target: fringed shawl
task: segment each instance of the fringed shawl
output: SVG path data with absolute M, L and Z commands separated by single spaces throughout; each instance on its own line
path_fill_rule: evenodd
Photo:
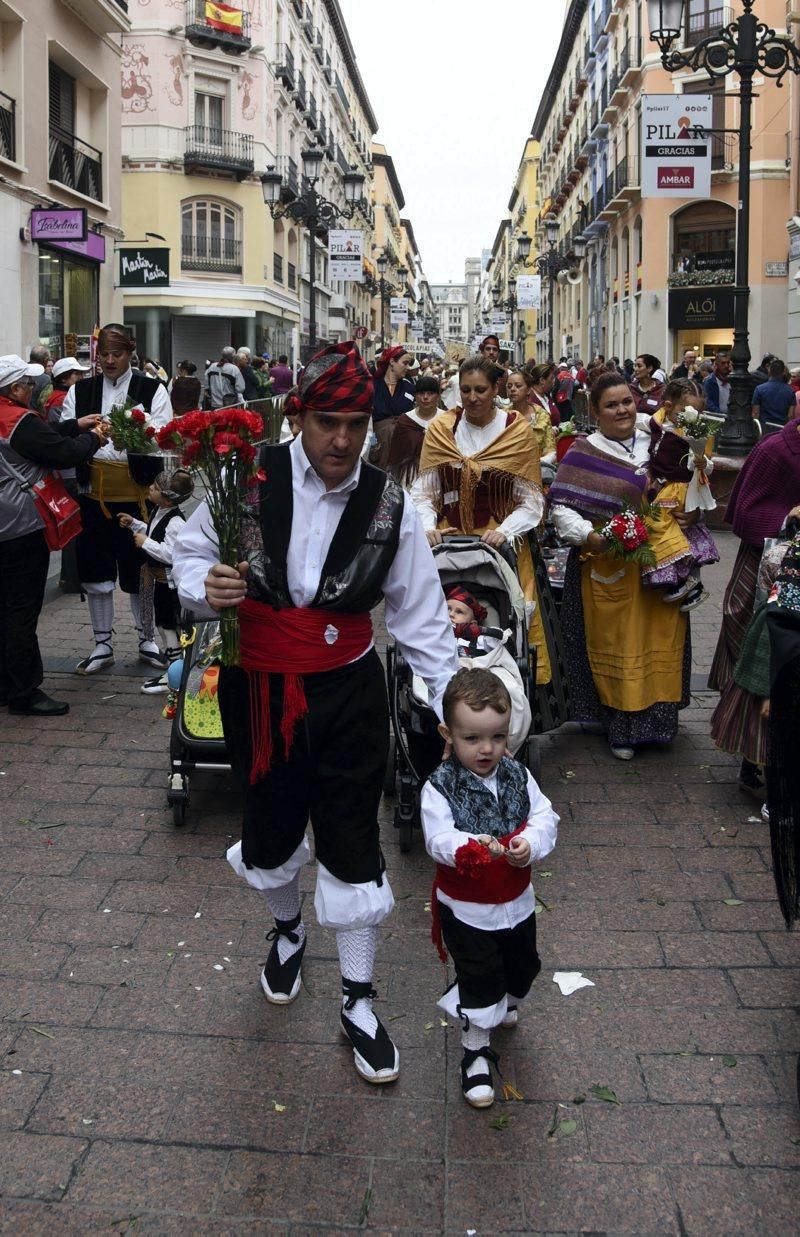
M 607 520 L 627 506 L 637 510 L 642 507 L 648 480 L 646 468 L 611 456 L 593 446 L 586 439 L 581 439 L 569 449 L 559 467 L 548 497 L 550 504 L 568 507 L 590 520 Z
M 767 620 L 771 649 L 771 681 L 767 778 L 770 836 L 777 895 L 788 928 L 800 917 L 800 886 L 797 881 L 800 861 L 800 741 L 798 727 L 800 712 L 800 536 L 794 539 L 784 559 L 769 603 Z
M 515 485 L 518 479 L 536 485 L 536 454 L 532 431 L 526 419 L 516 413 L 510 413 L 506 428 L 482 450 L 471 456 L 463 456 L 456 442 L 455 431 L 464 412 L 460 407 L 450 412 L 438 414 L 432 421 L 425 435 L 420 461 L 420 473 L 438 471 L 441 481 L 440 508 L 446 506 L 445 497 L 450 490 L 458 492 L 459 526 L 463 532 L 472 532 L 475 527 L 475 492 L 482 481 L 486 485 L 490 515 L 499 524 L 516 508 Z

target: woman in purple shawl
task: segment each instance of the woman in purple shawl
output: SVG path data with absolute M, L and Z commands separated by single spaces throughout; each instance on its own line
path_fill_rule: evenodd
M 790 510 L 800 503 L 800 421 L 792 419 L 779 432 L 762 439 L 753 449 L 742 467 L 730 496 L 725 517 L 741 542 L 724 598 L 722 624 L 709 678 L 709 688 L 722 692 L 728 687 L 741 652 L 743 640 L 754 611 L 758 570 L 765 539 L 777 537 Z M 739 783 L 748 791 L 764 789 L 758 766 L 743 760 Z

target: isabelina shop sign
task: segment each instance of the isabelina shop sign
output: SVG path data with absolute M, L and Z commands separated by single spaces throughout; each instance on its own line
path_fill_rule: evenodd
M 31 211 L 30 230 L 31 240 L 42 242 L 83 242 L 87 240 L 88 223 L 86 208 L 55 208 L 51 209 L 35 208 Z

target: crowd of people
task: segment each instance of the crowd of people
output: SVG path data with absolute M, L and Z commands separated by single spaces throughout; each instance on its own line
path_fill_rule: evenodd
M 172 380 L 153 359 L 135 364 L 133 339 L 114 322 L 99 331 L 95 374 L 74 358 L 0 356 L 0 700 L 15 715 L 51 717 L 69 708 L 45 694 L 36 632 L 50 556 L 37 486 L 58 471 L 81 509 L 74 564 L 94 632 L 94 646 L 75 668 L 84 677 L 112 669 L 116 587 L 127 595 L 141 661 L 154 671 L 142 690 L 166 691 L 169 664 L 180 657 L 179 607 L 206 619 L 238 606 L 242 664 L 221 667 L 219 697 L 226 745 L 244 794 L 243 834 L 227 855 L 237 874 L 260 895 L 274 923 L 260 985 L 268 1001 L 283 1006 L 298 997 L 306 939 L 298 879 L 311 854 L 304 832 L 310 819 L 315 841 L 317 921 L 336 935 L 342 982 L 341 1024 L 361 1078 L 382 1085 L 399 1077 L 399 1051 L 373 1009 L 376 932 L 394 904 L 377 825 L 390 739 L 385 680 L 369 613 L 382 601 L 388 631 L 414 675 L 424 682 L 441 741 L 419 805 L 426 846 L 436 864 L 433 939 L 454 958 L 455 981 L 439 1003 L 462 1027 L 461 1085 L 468 1104 L 483 1108 L 494 1100 L 492 1030 L 515 1025 L 539 967 L 530 865 L 553 848 L 559 820 L 529 771 L 508 755 L 514 731 L 516 665 L 507 678 L 478 662 L 504 635 L 485 627 L 486 608 L 468 580 L 443 591 L 434 556 L 450 537 L 468 534 L 490 553 L 511 554 L 523 601 L 536 727 L 549 731 L 569 719 L 600 724 L 612 757 L 630 761 L 644 745 L 671 743 L 690 693 L 690 613 L 706 599 L 701 570 L 719 557 L 706 523 L 714 451 L 705 416 L 728 406 L 730 359 L 721 352 L 704 364 L 690 349 L 668 375 L 656 355 L 514 366 L 503 362 L 495 335 L 457 367 L 393 344 L 369 368 L 351 342 L 324 348 L 297 375 L 288 364 L 225 347 L 200 379 L 192 362 L 179 362 Z M 739 473 L 726 514 L 742 544 L 725 596 L 723 624 L 710 682 L 722 693 L 712 729 L 716 743 L 742 760 L 742 787 L 763 797 L 771 691 L 769 593 L 780 602 L 785 717 L 796 692 L 790 629 L 800 603 L 800 423 L 793 375 L 773 356 L 754 377 L 752 407 L 764 434 Z M 110 435 L 108 417 L 119 406 L 142 408 L 154 430 L 193 408 L 256 404 L 278 397 L 286 416 L 285 442 L 265 444 L 239 567 L 222 564 L 205 502 L 184 518 L 194 482 L 190 472 L 168 465 L 145 486 Z M 570 552 L 558 616 L 539 547 L 544 525 Z M 785 826 L 786 808 L 776 826 L 784 878 L 782 905 L 797 915 L 793 835 Z

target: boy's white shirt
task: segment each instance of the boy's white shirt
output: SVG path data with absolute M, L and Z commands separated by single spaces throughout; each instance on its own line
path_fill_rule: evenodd
M 163 542 L 157 542 L 147 535 L 141 548 L 149 556 L 167 567 L 167 581 L 173 587 L 170 569 L 173 557 L 173 547 L 184 520 L 176 519 L 168 523 Z M 149 527 L 153 530 L 173 508 L 157 508 L 151 519 Z M 148 532 L 148 524 L 139 519 L 133 518 L 129 527 L 132 534 Z
M 435 862 L 455 868 L 455 852 L 468 842 L 472 835 L 456 828 L 450 808 L 445 798 L 428 781 L 423 788 L 421 798 L 421 816 L 426 849 Z M 436 890 L 438 900 L 449 907 L 457 918 L 467 925 L 487 931 L 512 928 L 530 916 L 535 911 L 535 895 L 530 883 L 523 893 L 509 902 L 495 904 L 463 901 L 451 898 L 440 889 Z M 518 836 L 530 843 L 532 864 L 542 859 L 552 851 L 556 842 L 559 819 L 550 802 L 542 793 L 530 772 L 526 770 L 530 809 L 527 826 Z M 485 778 L 477 778 L 497 797 L 497 770 Z

